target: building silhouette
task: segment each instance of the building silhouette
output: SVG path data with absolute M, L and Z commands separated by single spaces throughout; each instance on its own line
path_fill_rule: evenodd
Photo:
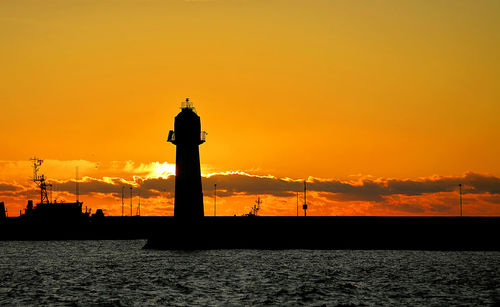
M 168 141 L 176 145 L 176 166 L 174 216 L 177 218 L 190 219 L 200 218 L 204 216 L 203 198 L 201 176 L 199 150 L 199 145 L 205 142 L 206 132 L 201 131 L 201 125 L 200 118 L 197 114 L 191 102 L 186 98 L 181 107 L 181 112 L 175 117 L 174 130 L 169 132 Z
M 2 220 L 6 218 L 6 210 L 4 202 L 0 202 L 0 220 Z

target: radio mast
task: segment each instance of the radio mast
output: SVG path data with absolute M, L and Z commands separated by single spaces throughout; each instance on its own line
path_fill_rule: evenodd
M 306 200 L 306 193 L 307 189 L 306 186 L 306 182 L 304 179 L 304 205 L 303 203 L 304 216 L 307 216 L 307 210 L 308 208 Z
M 35 182 L 40 189 L 41 196 L 40 197 L 40 202 L 41 204 L 45 203 L 48 204 L 50 203 L 48 197 L 47 190 L 47 186 L 51 186 L 46 183 L 46 179 L 43 174 L 39 177 L 38 174 L 39 169 L 43 162 L 43 160 L 36 158 L 38 157 L 34 157 L 29 160 L 33 161 L 33 182 Z

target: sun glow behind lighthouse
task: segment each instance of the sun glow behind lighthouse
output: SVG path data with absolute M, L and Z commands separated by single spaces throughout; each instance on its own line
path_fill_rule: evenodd
M 166 178 L 170 176 L 175 174 L 176 165 L 165 162 L 162 163 L 158 162 L 154 162 L 151 166 L 151 170 L 147 177 L 154 178 Z

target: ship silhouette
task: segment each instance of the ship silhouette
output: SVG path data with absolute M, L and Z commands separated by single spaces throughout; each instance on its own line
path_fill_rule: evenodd
M 38 174 L 43 161 L 44 160 L 35 157 L 30 160 L 33 162 L 33 176 L 32 180 L 36 184 L 40 191 L 40 202 L 35 205 L 33 204 L 33 200 L 29 200 L 24 212 L 20 214 L 20 218 L 24 220 L 27 223 L 33 223 L 50 225 L 67 224 L 79 224 L 87 222 L 90 215 L 90 211 L 82 212 L 82 207 L 83 203 L 78 200 L 78 196 L 76 202 L 52 201 L 49 197 L 47 187 L 51 187 L 44 174 L 40 175 Z

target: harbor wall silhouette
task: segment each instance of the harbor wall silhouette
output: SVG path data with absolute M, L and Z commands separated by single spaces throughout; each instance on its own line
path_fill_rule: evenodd
M 72 221 L 27 221 L 17 217 L 9 217 L 0 222 L 0 240 L 118 240 L 147 239 L 146 248 L 180 250 L 213 249 L 377 249 L 440 250 L 493 250 L 500 251 L 500 242 L 497 237 L 497 233 L 500 228 L 500 217 L 366 217 L 351 216 L 329 217 L 266 217 L 262 216 L 210 217 L 189 221 L 172 217 L 139 216 L 127 217 L 108 216 L 78 222 Z
M 145 248 L 160 249 L 353 249 L 438 250 L 500 250 L 500 244 L 496 237 L 500 224 L 500 218 L 496 217 L 259 217 L 251 216 L 249 217 L 206 217 L 201 220 L 188 222 L 174 219 L 162 225 L 162 229 L 150 236 Z

